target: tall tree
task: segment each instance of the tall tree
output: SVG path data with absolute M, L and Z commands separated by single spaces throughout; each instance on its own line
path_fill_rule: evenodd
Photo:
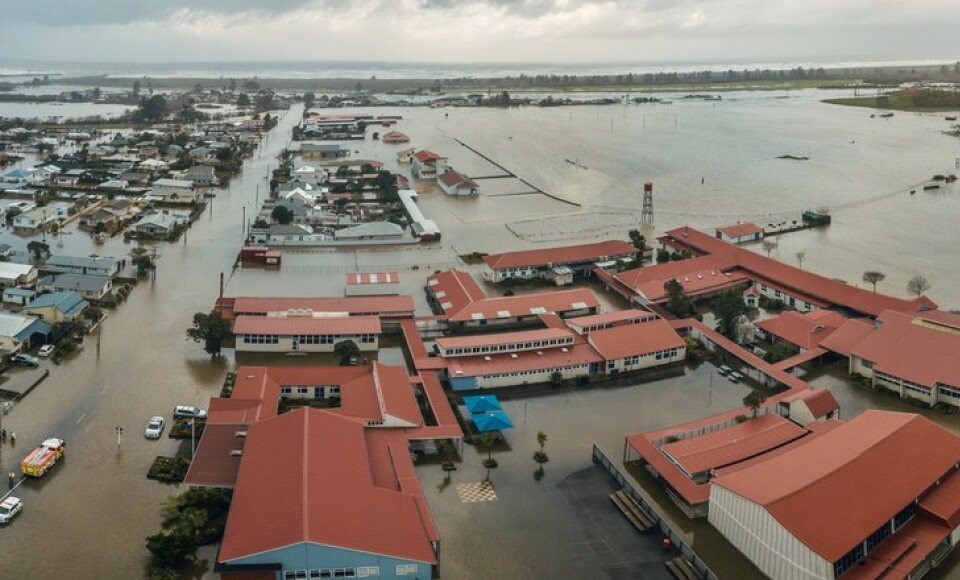
M 338 342 L 334 346 L 334 353 L 339 356 L 341 365 L 347 365 L 356 357 L 360 354 L 360 349 L 354 341 L 350 339 Z
M 668 298 L 667 309 L 676 316 L 681 318 L 686 317 L 692 314 L 693 306 L 691 301 L 685 293 L 683 286 L 675 277 L 667 281 L 664 285 L 664 289 Z
M 925 293 L 926 291 L 930 289 L 931 285 L 926 277 L 918 274 L 910 279 L 907 284 L 907 289 L 908 293 L 913 294 L 919 297 Z
M 726 337 L 735 339 L 740 317 L 746 313 L 746 306 L 739 292 L 732 290 L 727 290 L 717 297 L 713 305 L 713 309 L 718 325 L 718 331 Z
M 637 259 L 642 263 L 646 247 L 646 239 L 638 229 L 631 229 L 628 233 L 631 242 L 637 250 Z
M 223 343 L 231 332 L 230 323 L 222 318 L 221 314 L 215 310 L 208 313 L 195 313 L 193 317 L 193 326 L 187 329 L 186 333 L 187 337 L 195 342 L 203 344 L 205 352 L 215 357 L 220 355 Z
M 862 278 L 865 283 L 872 284 L 873 290 L 875 293 L 877 284 L 885 279 L 885 274 L 881 272 L 877 271 L 865 271 Z
M 277 205 L 271 212 L 271 218 L 277 223 L 286 225 L 291 223 L 294 216 L 290 209 L 281 205 Z

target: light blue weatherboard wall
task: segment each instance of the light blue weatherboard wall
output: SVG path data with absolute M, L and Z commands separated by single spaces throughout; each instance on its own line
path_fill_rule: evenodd
M 477 381 L 476 377 L 450 377 L 449 382 L 451 387 L 454 391 L 469 390 L 475 390 L 477 387 Z
M 282 569 L 277 576 L 278 580 L 284 580 L 284 572 L 303 570 L 330 570 L 333 578 L 332 570 L 350 568 L 357 570 L 362 567 L 378 567 L 380 574 L 363 576 L 356 573 L 355 577 L 379 578 L 395 580 L 430 580 L 432 576 L 432 566 L 428 563 L 416 562 L 306 542 L 248 557 L 232 560 L 224 563 L 229 565 L 280 564 Z M 404 575 L 397 575 L 397 566 L 417 565 L 417 572 Z

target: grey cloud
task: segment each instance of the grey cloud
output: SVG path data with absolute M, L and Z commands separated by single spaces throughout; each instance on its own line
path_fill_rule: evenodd
M 0 13 L 7 23 L 26 22 L 47 25 L 127 24 L 138 22 L 164 22 L 178 11 L 184 9 L 227 16 L 246 15 L 258 15 L 273 16 L 285 14 L 309 5 L 338 7 L 348 3 L 342 0 L 240 0 L 4 0 L 0 0 Z

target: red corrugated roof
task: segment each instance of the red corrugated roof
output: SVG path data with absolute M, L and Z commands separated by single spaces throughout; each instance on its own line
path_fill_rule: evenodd
M 960 316 L 947 313 L 904 313 L 889 311 L 883 313 L 877 320 L 879 327 L 866 335 L 857 343 L 852 345 L 849 352 L 853 355 L 874 363 L 874 370 L 890 374 L 930 388 L 940 383 L 960 388 L 960 367 L 956 359 L 960 349 Z
M 886 310 L 918 311 L 922 304 L 928 307 L 935 304 L 928 300 L 909 300 L 892 297 L 859 288 L 794 267 L 710 236 L 693 228 L 684 227 L 665 232 L 668 243 L 690 248 L 702 253 L 715 256 L 722 261 L 749 271 L 752 275 L 766 278 L 798 293 L 871 316 L 877 316 Z
M 231 453 L 236 450 L 243 451 L 246 441 L 245 437 L 237 437 L 238 432 L 244 432 L 248 431 L 248 426 L 243 424 L 208 424 L 205 427 L 196 449 L 196 452 L 184 480 L 184 484 L 191 485 L 221 487 L 232 487 L 235 483 L 242 457 Z
M 386 365 L 374 361 L 372 374 L 381 412 L 411 423 L 415 426 L 423 425 L 423 419 L 409 380 L 405 367 Z
M 829 433 L 795 449 L 749 468 L 715 478 L 713 484 L 722 486 L 747 499 L 763 506 L 796 538 L 829 562 L 834 562 L 909 504 L 960 461 L 960 438 L 919 415 L 869 410 Z
M 838 313 L 826 310 L 816 310 L 806 313 L 802 313 L 795 311 L 786 311 L 775 317 L 761 321 L 756 326 L 764 331 L 803 349 L 808 350 L 815 348 L 826 338 L 846 322 L 846 318 Z
M 586 309 L 595 309 L 599 307 L 599 303 L 591 290 L 583 287 L 565 290 L 549 291 L 511 296 L 487 298 L 475 301 L 458 311 L 450 314 L 450 320 L 456 322 L 467 322 L 475 320 L 494 320 L 515 317 L 527 317 L 547 313 L 562 313 Z
M 642 282 L 634 286 L 634 289 L 651 302 L 662 302 L 668 299 L 665 284 L 670 280 L 675 279 L 680 283 L 686 295 L 691 297 L 720 291 L 729 288 L 747 283 L 749 279 L 744 273 L 735 271 L 727 273 L 717 269 L 705 269 L 703 270 L 691 271 L 675 278 L 661 279 Z
M 705 435 L 666 444 L 661 447 L 661 452 L 671 457 L 690 475 L 733 464 L 771 450 L 804 436 L 808 431 L 788 420 L 773 413 L 768 413 L 757 418 Z
M 250 428 L 219 555 L 220 560 L 226 563 L 306 542 L 432 564 L 436 563 L 430 536 L 413 494 L 375 486 L 371 471 L 370 462 L 393 461 L 390 457 L 371 458 L 362 424 L 356 420 L 313 409 L 300 409 L 255 424 Z
M 445 314 L 455 313 L 461 310 L 471 303 L 486 298 L 485 294 L 470 274 L 461 270 L 451 269 L 433 275 L 427 278 L 426 290 L 432 294 Z
M 621 240 L 609 240 L 607 241 L 577 245 L 493 254 L 484 257 L 484 262 L 493 270 L 523 267 L 540 267 L 544 266 L 583 263 L 636 255 L 637 251 L 635 247 L 629 243 Z
M 457 187 L 462 186 L 474 188 L 480 187 L 475 182 L 465 175 L 453 170 L 449 170 L 439 176 L 439 180 L 446 185 L 450 187 Z
M 745 222 L 717 228 L 717 231 L 722 233 L 731 238 L 737 238 L 751 236 L 764 231 L 763 228 L 752 222 Z
M 960 471 L 955 471 L 948 476 L 935 488 L 926 495 L 919 503 L 919 507 L 927 516 L 954 530 L 960 523 Z
M 660 318 L 657 314 L 647 310 L 633 309 L 625 309 L 627 310 L 617 311 L 567 319 L 567 323 L 572 327 L 583 328 L 599 325 L 617 325 L 623 323 L 633 323 L 646 320 L 651 321 Z
M 228 320 L 240 315 L 260 315 L 272 312 L 285 312 L 291 310 L 304 309 L 316 312 L 342 312 L 356 315 L 413 316 L 415 305 L 412 296 L 402 295 L 401 296 L 351 297 L 295 298 L 279 297 L 238 297 L 233 300 L 232 309 L 223 313 Z M 224 301 L 224 306 L 229 306 L 229 301 Z
M 839 409 L 839 403 L 830 391 L 825 388 L 816 389 L 812 388 L 799 392 L 783 401 L 790 402 L 797 400 L 803 400 L 816 420 L 823 418 Z
M 418 161 L 423 162 L 427 162 L 434 161 L 442 159 L 446 159 L 438 154 L 428 150 L 420 150 L 415 153 L 414 156 Z
M 288 316 L 240 316 L 235 319 L 233 330 L 235 334 L 274 334 L 283 336 L 296 335 L 344 335 L 367 334 L 381 334 L 380 318 L 374 316 L 353 316 L 331 317 L 326 316 L 312 317 Z
M 852 319 L 847 321 L 820 343 L 821 347 L 848 357 L 852 349 L 857 345 L 868 335 L 877 330 L 872 320 L 856 319 Z
M 606 360 L 614 360 L 637 355 L 643 355 L 673 348 L 685 347 L 685 343 L 669 323 L 661 319 L 644 323 L 620 326 L 591 332 L 586 339 Z
M 398 131 L 392 131 L 385 133 L 382 137 L 382 141 L 385 143 L 398 143 L 409 142 L 410 140 L 409 136 L 402 132 Z

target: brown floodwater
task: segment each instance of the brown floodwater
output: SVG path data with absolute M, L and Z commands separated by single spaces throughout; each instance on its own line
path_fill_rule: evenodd
M 182 489 L 149 481 L 144 476 L 155 455 L 174 453 L 175 441 L 147 442 L 141 434 L 150 415 L 169 415 L 174 404 L 204 404 L 215 394 L 234 355 L 214 362 L 183 335 L 194 312 L 211 308 L 221 271 L 227 274 L 227 294 L 340 295 L 346 271 L 401 270 L 403 291 L 413 294 L 424 313 L 423 278 L 433 270 L 453 266 L 459 253 L 513 249 L 623 234 L 637 222 L 639 183 L 656 182 L 658 216 L 655 231 L 686 224 L 708 227 L 740 219 L 774 220 L 810 206 L 834 205 L 834 224 L 826 229 L 783 236 L 776 254 L 787 261 L 799 249 L 807 251 L 804 267 L 855 283 L 868 267 L 888 273 L 881 289 L 901 296 L 908 276 L 922 272 L 935 283 L 930 295 L 948 305 L 960 305 L 960 271 L 952 254 L 958 238 L 953 225 L 960 209 L 960 191 L 909 195 L 909 186 L 952 166 L 960 141 L 941 135 L 942 117 L 898 114 L 887 122 L 869 118 L 868 111 L 821 105 L 822 92 L 804 91 L 780 100 L 769 94 L 731 94 L 721 105 L 680 101 L 671 106 L 494 110 L 384 109 L 404 116 L 398 127 L 412 136 L 414 145 L 446 153 L 455 167 L 471 175 L 490 175 L 500 171 L 452 140 L 457 136 L 540 188 L 581 207 L 537 195 L 452 199 L 434 193 L 431 184 L 417 184 L 424 212 L 441 226 L 444 241 L 422 247 L 371 251 L 289 250 L 281 270 L 231 269 L 241 241 L 243 217 L 251 218 L 267 190 L 266 178 L 301 111 L 290 110 L 245 167 L 177 244 L 160 244 L 157 279 L 139 284 L 126 303 L 111 311 L 99 337 L 88 337 L 81 352 L 62 365 L 50 365 L 51 376 L 4 418 L 4 427 L 17 433 L 18 445 L 0 448 L 0 469 L 10 472 L 28 449 L 47 436 L 64 437 L 70 446 L 66 460 L 42 480 L 23 484 L 15 493 L 25 500 L 25 513 L 0 533 L 0 577 L 138 578 L 148 561 L 143 538 L 158 529 L 161 502 Z M 690 376 L 634 387 L 586 391 L 510 402 L 507 408 L 519 427 L 507 435 L 513 451 L 501 453 L 501 467 L 491 476 L 503 499 L 487 506 L 462 505 L 435 465 L 418 468 L 444 541 L 442 571 L 445 577 L 562 577 L 583 538 L 568 502 L 555 485 L 590 465 L 590 444 L 596 442 L 616 458 L 627 432 L 653 429 L 728 409 L 739 402 L 747 388 Z M 68 233 L 50 242 L 55 252 L 125 256 L 133 245 L 116 238 L 98 247 L 83 233 Z M 848 416 L 871 406 L 904 408 L 890 398 L 837 387 Z M 551 459 L 541 480 L 534 479 L 531 457 L 537 429 L 548 431 Z M 356 156 L 381 160 L 393 169 L 396 147 L 369 140 L 350 144 Z M 466 460 L 453 483 L 483 478 L 476 452 L 467 447 Z M 484 190 L 497 194 L 523 191 L 505 180 Z M 0 229 L 0 242 L 24 245 L 27 240 Z M 812 157 L 807 163 L 774 159 L 786 153 Z M 694 542 L 709 553 L 720 548 L 701 537 Z M 114 427 L 126 428 L 119 453 Z M 956 429 L 955 417 L 934 417 Z

